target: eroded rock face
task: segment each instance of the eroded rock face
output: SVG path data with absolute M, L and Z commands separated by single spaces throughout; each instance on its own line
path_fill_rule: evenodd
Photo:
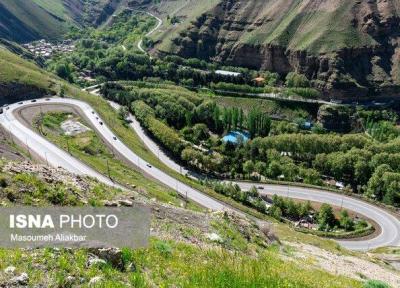
M 400 0 L 362 0 L 356 1 L 322 0 L 318 1 L 310 0 L 301 1 L 289 0 L 270 1 L 258 0 L 243 1 L 223 0 L 215 8 L 196 19 L 188 29 L 184 29 L 173 41 L 173 52 L 184 57 L 197 57 L 233 65 L 274 71 L 284 75 L 291 71 L 297 71 L 305 74 L 314 81 L 314 86 L 322 90 L 327 98 L 358 98 L 372 95 L 393 96 L 400 92 L 400 45 Z
M 47 91 L 40 89 L 36 87 L 27 85 L 23 85 L 16 83 L 9 83 L 5 84 L 0 82 L 0 105 L 8 104 L 17 102 L 23 100 L 38 98 L 42 97 L 47 94 Z

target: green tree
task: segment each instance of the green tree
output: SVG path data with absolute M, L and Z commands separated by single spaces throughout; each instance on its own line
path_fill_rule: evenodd
M 353 231 L 354 229 L 355 224 L 353 220 L 349 215 L 347 211 L 348 210 L 342 210 L 340 213 L 340 217 L 339 222 L 341 227 L 347 231 Z
M 392 170 L 390 166 L 386 164 L 383 164 L 376 168 L 376 169 L 371 178 L 369 179 L 367 189 L 367 196 L 374 198 L 380 201 L 384 198 L 386 192 L 385 189 L 385 184 L 383 180 L 383 177 L 386 172 L 391 172 Z
M 255 171 L 261 175 L 264 175 L 266 173 L 267 167 L 266 163 L 261 161 L 257 161 L 259 162 L 256 162 L 255 167 Z
M 254 186 L 252 186 L 248 193 L 248 195 L 252 197 L 259 198 L 260 196 L 260 195 L 256 187 Z
M 65 92 L 66 88 L 65 90 L 65 85 L 62 85 L 59 92 L 59 97 L 64 98 L 65 96 Z
M 274 179 L 275 179 L 280 175 L 282 174 L 282 168 L 279 162 L 280 161 L 272 160 L 268 167 L 268 176 Z
M 208 129 L 206 125 L 202 123 L 200 123 L 195 125 L 194 125 L 192 129 L 193 129 L 193 136 L 195 141 L 198 142 L 205 140 L 209 138 L 209 133 Z
M 60 63 L 55 66 L 55 72 L 57 75 L 58 76 L 71 82 L 72 80 L 72 71 L 70 65 L 66 63 Z
M 318 214 L 318 218 L 319 230 L 326 231 L 328 231 L 332 229 L 336 224 L 336 219 L 333 212 L 333 209 L 329 204 L 323 203 Z
M 296 220 L 298 220 L 300 217 L 300 206 L 297 204 L 291 199 L 290 198 L 287 202 L 287 206 L 286 215 L 290 218 Z
M 310 201 L 305 202 L 301 207 L 300 210 L 301 217 L 305 217 L 308 216 L 313 209 Z
M 305 75 L 294 72 L 290 72 L 286 77 L 286 86 L 289 87 L 301 87 L 305 88 L 310 86 L 310 82 L 309 81 Z
M 279 207 L 275 205 L 274 205 L 270 207 L 270 215 L 274 218 L 278 220 L 281 220 L 282 216 L 283 216 L 282 209 Z
M 253 161 L 249 160 L 247 161 L 243 164 L 243 170 L 250 178 L 250 174 L 254 172 L 254 167 L 255 169 Z

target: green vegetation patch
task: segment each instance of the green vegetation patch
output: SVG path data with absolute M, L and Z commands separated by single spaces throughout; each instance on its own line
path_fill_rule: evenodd
M 138 266 L 141 271 L 146 271 L 146 278 L 157 286 L 165 286 L 176 285 L 182 287 L 294 287 L 362 287 L 356 281 L 334 276 L 318 270 L 301 269 L 297 264 L 280 260 L 274 252 L 265 251 L 255 258 L 246 256 L 236 253 L 227 253 L 223 250 L 201 250 L 192 246 L 170 242 L 161 243 L 156 241 L 149 250 L 134 252 L 134 258 L 139 259 Z M 154 263 L 158 263 L 157 268 L 154 267 Z
M 98 137 L 94 131 L 88 131 L 72 136 L 65 135 L 59 125 L 68 118 L 83 123 L 85 122 L 75 115 L 71 118 L 71 114 L 60 112 L 45 113 L 42 118 L 37 119 L 36 124 L 37 129 L 43 133 L 49 140 L 70 153 L 75 157 L 81 160 L 90 166 L 119 183 L 133 187 L 140 191 L 149 197 L 154 197 L 160 201 L 170 203 L 179 206 L 184 205 L 184 199 L 181 199 L 176 192 L 147 179 L 137 170 L 129 165 L 118 159 L 113 152 L 108 149 L 105 143 Z M 200 209 L 196 204 L 189 203 L 188 207 L 194 209 Z
M 0 83 L 17 83 L 25 85 L 30 86 L 34 89 L 38 88 L 44 90 L 49 90 L 53 86 L 55 81 L 54 76 L 48 73 L 41 69 L 33 63 L 22 59 L 16 55 L 4 49 L 0 49 Z

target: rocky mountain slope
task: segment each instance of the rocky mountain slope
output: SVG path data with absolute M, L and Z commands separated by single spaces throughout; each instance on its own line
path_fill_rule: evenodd
M 151 240 L 148 248 L 136 250 L 124 249 L 115 251 L 107 249 L 110 253 L 85 249 L 0 249 L 0 287 L 167 287 L 171 286 L 186 287 L 216 287 L 223 285 L 231 287 L 354 287 L 361 288 L 368 279 L 380 279 L 398 288 L 400 281 L 399 272 L 375 255 L 363 255 L 344 250 L 334 242 L 313 236 L 296 232 L 285 224 L 274 221 L 269 224 L 259 226 L 251 220 L 226 213 L 212 213 L 185 209 L 156 200 L 143 185 L 139 185 L 131 191 L 121 191 L 101 184 L 88 178 L 71 174 L 61 169 L 22 160 L 29 158 L 29 153 L 17 147 L 7 133 L 0 133 L 0 155 L 6 159 L 0 159 L 0 206 L 28 205 L 47 206 L 51 205 L 78 206 L 83 205 L 112 206 L 138 204 L 148 205 L 152 209 Z M 117 113 L 103 99 L 81 92 L 30 62 L 0 48 L 0 87 L 15 93 L 14 86 L 28 90 L 36 87 L 37 91 L 48 94 L 54 93 L 63 85 L 68 96 L 76 95 L 101 111 L 107 106 L 112 112 L 106 119 L 118 119 Z M 119 121 L 112 121 L 118 125 Z
M 294 70 L 305 74 L 314 81 L 315 86 L 327 92 L 327 97 L 360 97 L 371 95 L 392 96 L 399 92 L 400 77 L 399 68 L 400 50 L 399 46 L 400 18 L 400 0 L 366 0 L 352 1 L 330 0 L 256 0 L 244 1 L 222 0 L 213 8 L 204 13 L 179 32 L 168 45 L 162 45 L 161 52 L 173 53 L 186 57 L 198 57 L 234 65 L 274 71 L 284 74 Z
M 75 25 L 80 26 L 97 26 L 103 23 L 121 6 L 126 4 L 127 0 L 0 0 L 0 38 L 4 38 L 13 41 L 21 43 L 43 38 L 50 39 L 55 39 L 59 38 L 67 31 L 69 26 Z

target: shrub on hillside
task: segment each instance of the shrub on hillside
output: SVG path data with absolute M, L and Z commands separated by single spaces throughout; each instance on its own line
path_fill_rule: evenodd
M 389 288 L 391 287 L 387 284 L 383 282 L 376 280 L 370 280 L 366 282 L 365 282 L 363 286 L 363 288 Z

